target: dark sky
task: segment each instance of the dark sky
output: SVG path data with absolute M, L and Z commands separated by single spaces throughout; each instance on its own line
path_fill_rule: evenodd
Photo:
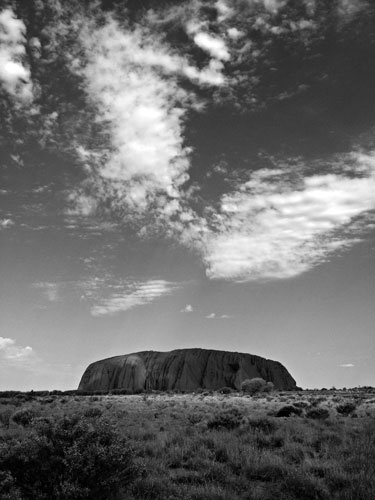
M 375 4 L 369 0 L 265 0 L 169 2 L 97 2 L 3 0 L 0 7 L 0 319 L 0 389 L 74 389 L 87 363 L 109 356 L 148 349 L 163 350 L 185 347 L 199 347 L 247 352 L 282 361 L 302 387 L 375 385 L 374 297 L 375 37 Z

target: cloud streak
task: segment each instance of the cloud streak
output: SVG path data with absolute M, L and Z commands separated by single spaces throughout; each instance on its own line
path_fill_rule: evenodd
M 76 281 L 46 282 L 35 283 L 31 286 L 35 289 L 40 290 L 45 300 L 51 303 L 59 301 L 65 301 L 78 300 L 88 304 L 91 315 L 97 317 L 111 315 L 149 304 L 161 297 L 169 295 L 179 288 L 180 284 L 161 279 L 138 280 L 129 278 L 127 279 L 120 279 L 116 278 L 110 273 L 105 273 L 100 276 Z
M 96 317 L 105 316 L 127 311 L 136 307 L 148 304 L 163 296 L 169 295 L 172 291 L 176 289 L 176 285 L 172 283 L 162 280 L 149 280 L 145 282 L 138 282 L 132 283 L 128 290 L 112 294 L 107 298 L 100 300 L 99 303 L 91 307 L 91 314 Z

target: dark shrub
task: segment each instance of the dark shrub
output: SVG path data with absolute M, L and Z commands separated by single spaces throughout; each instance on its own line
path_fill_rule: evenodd
M 302 409 L 296 407 L 291 405 L 287 405 L 279 409 L 275 416 L 278 417 L 290 417 L 291 415 L 295 415 L 300 416 L 302 413 Z
M 30 425 L 32 421 L 35 417 L 35 413 L 30 409 L 25 408 L 17 411 L 12 415 L 12 420 L 17 424 L 26 427 Z
M 10 421 L 12 414 L 12 410 L 7 408 L 1 412 L 0 413 L 0 422 L 4 427 L 9 428 Z
M 245 467 L 245 475 L 248 480 L 253 481 L 279 481 L 285 477 L 285 470 L 283 466 L 279 463 L 270 461 L 270 462 L 259 463 L 255 464 Z
M 192 413 L 188 415 L 187 418 L 190 424 L 195 425 L 201 422 L 203 417 L 202 416 L 201 414 L 196 413 Z
M 37 423 L 32 432 L 21 438 L 16 438 L 0 443 L 0 470 L 8 479 L 12 478 L 14 491 L 20 490 L 22 500 L 82 500 L 86 499 L 105 500 L 116 499 L 121 489 L 126 486 L 135 478 L 137 470 L 133 462 L 132 454 L 123 438 L 119 437 L 109 423 L 103 420 L 95 421 L 76 416 L 55 421 L 45 420 Z
M 270 434 L 274 432 L 277 428 L 278 427 L 274 421 L 268 418 L 261 418 L 261 417 L 256 419 L 254 418 L 250 419 L 248 423 L 249 427 L 263 432 L 265 434 Z
M 225 447 L 220 447 L 215 450 L 215 460 L 222 463 L 225 463 L 229 461 L 229 456 L 227 451 Z
M 287 475 L 283 482 L 283 489 L 288 496 L 288 500 L 328 500 L 330 497 L 320 480 L 316 478 L 296 472 Z
M 84 411 L 84 416 L 88 418 L 96 418 L 101 416 L 102 415 L 102 411 L 100 408 L 96 407 L 92 407 L 87 409 Z
M 308 411 L 307 410 L 306 417 L 313 419 L 327 419 L 329 416 L 329 412 L 328 410 L 324 408 L 319 407 L 317 408 L 313 408 Z
M 336 409 L 336 411 L 340 414 L 344 416 L 348 416 L 349 415 L 356 409 L 356 404 L 354 403 L 348 402 L 337 406 Z
M 243 416 L 240 411 L 235 408 L 224 410 L 215 415 L 212 419 L 207 422 L 207 427 L 210 429 L 218 429 L 222 428 L 230 430 L 240 426 L 243 420 Z
M 223 387 L 217 391 L 220 393 L 223 394 L 229 394 L 233 392 L 233 389 L 229 387 Z
M 110 393 L 110 394 L 115 395 L 132 395 L 133 393 L 134 392 L 129 389 L 112 389 Z
M 23 500 L 20 492 L 15 485 L 14 479 L 9 472 L 4 472 L 0 470 L 0 498 L 3 500 Z
M 304 401 L 297 401 L 293 403 L 293 407 L 294 406 L 298 408 L 306 408 L 310 406 L 310 404 L 308 402 Z

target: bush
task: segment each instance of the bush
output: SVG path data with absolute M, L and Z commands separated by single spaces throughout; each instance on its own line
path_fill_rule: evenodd
M 265 387 L 263 388 L 263 392 L 269 393 L 274 391 L 274 385 L 271 381 L 267 382 Z
M 297 472 L 292 472 L 285 476 L 283 483 L 283 490 L 288 495 L 288 499 L 305 500 L 328 500 L 330 497 L 325 487 L 319 479 Z
M 218 429 L 222 428 L 230 430 L 240 426 L 243 421 L 243 416 L 240 411 L 235 408 L 225 410 L 218 413 L 210 420 L 207 423 L 207 427 L 210 429 Z
M 17 424 L 26 427 L 30 425 L 35 416 L 34 412 L 30 409 L 25 408 L 17 411 L 12 415 L 12 420 Z
M 308 411 L 307 410 L 306 417 L 313 419 L 325 419 L 329 417 L 329 412 L 328 410 L 324 408 L 319 407 L 317 408 L 313 408 Z
M 8 483 L 9 494 L 19 491 L 23 500 L 37 500 L 78 500 L 91 499 L 104 500 L 117 498 L 121 488 L 127 485 L 136 477 L 137 469 L 134 464 L 132 454 L 123 438 L 119 437 L 109 423 L 103 420 L 94 421 L 78 416 L 53 421 L 44 419 L 36 423 L 35 428 L 29 433 L 20 438 L 14 438 L 0 444 L 0 471 L 5 478 L 0 483 L 0 492 Z
M 9 428 L 10 421 L 12 414 L 12 410 L 10 409 L 6 409 L 1 412 L 0 413 L 0 422 L 5 428 Z
M 219 389 L 218 392 L 222 394 L 231 394 L 233 391 L 233 389 L 229 387 L 223 387 Z
M 288 406 L 283 406 L 283 407 L 279 409 L 275 416 L 278 417 L 290 417 L 291 415 L 295 415 L 299 416 L 302 414 L 302 410 L 292 405 L 286 405 Z
M 336 409 L 337 412 L 342 415 L 347 416 L 351 414 L 356 408 L 356 404 L 354 403 L 348 402 L 337 406 Z
M 252 395 L 261 392 L 263 392 L 267 384 L 265 380 L 261 378 L 254 378 L 252 379 L 245 379 L 241 384 L 241 389 L 242 391 Z
M 100 408 L 96 407 L 92 407 L 87 409 L 84 411 L 84 416 L 88 418 L 94 418 L 101 417 L 102 413 L 102 411 Z
M 248 421 L 248 423 L 249 427 L 256 430 L 261 431 L 265 434 L 271 434 L 275 431 L 276 431 L 278 427 L 275 422 L 269 419 L 269 418 L 260 417 L 258 418 L 253 418 Z

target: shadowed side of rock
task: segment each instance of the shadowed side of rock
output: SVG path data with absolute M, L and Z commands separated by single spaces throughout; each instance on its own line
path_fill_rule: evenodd
M 191 391 L 201 388 L 216 390 L 225 386 L 239 389 L 244 379 L 259 377 L 271 382 L 280 390 L 292 390 L 296 388 L 296 382 L 281 363 L 250 354 L 233 352 L 198 349 L 181 349 L 167 352 L 146 351 L 109 358 L 92 363 L 85 371 L 79 385 L 79 390 L 88 391 L 109 391 L 115 389 L 124 389 L 134 392 L 145 390 L 168 390 Z

